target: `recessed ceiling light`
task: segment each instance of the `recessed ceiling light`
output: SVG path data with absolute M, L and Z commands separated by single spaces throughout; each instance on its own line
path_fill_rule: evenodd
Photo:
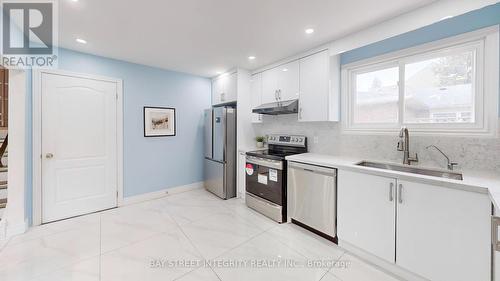
M 218 75 L 222 74 L 222 71 L 216 71 L 217 76 Z
M 287 68 L 283 68 L 282 71 L 287 72 L 289 70 Z
M 254 60 L 257 58 L 254 56 L 249 56 L 248 59 L 250 60 Z
M 71 0 L 71 2 L 78 2 L 80 0 Z
M 446 16 L 442 18 L 441 17 L 440 21 L 448 19 L 453 18 L 453 16 Z
M 83 39 L 79 38 L 78 39 L 77 37 L 76 42 L 83 44 L 87 44 L 87 41 Z
M 305 32 L 306 34 L 310 34 L 314 33 L 314 29 L 312 28 L 308 28 L 304 30 L 306 31 Z

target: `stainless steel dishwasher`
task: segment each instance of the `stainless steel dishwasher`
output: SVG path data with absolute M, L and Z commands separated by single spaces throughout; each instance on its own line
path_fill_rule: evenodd
M 289 161 L 288 165 L 287 194 L 288 218 L 316 232 L 321 232 L 317 234 L 325 234 L 332 238 L 336 238 L 336 182 L 337 170 L 335 169 Z

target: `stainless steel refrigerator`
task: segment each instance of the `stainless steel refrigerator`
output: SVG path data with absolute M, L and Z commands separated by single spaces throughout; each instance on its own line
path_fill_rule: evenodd
M 205 148 L 204 171 L 205 188 L 219 197 L 225 199 L 236 197 L 236 108 L 228 106 L 222 106 L 205 110 Z

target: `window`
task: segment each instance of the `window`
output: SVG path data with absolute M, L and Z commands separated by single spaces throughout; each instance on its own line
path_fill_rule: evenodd
M 399 98 L 398 81 L 398 66 L 378 69 L 373 71 L 363 72 L 355 75 L 355 102 L 353 110 L 355 123 L 398 123 L 398 102 Z
M 343 67 L 342 74 L 344 109 L 344 131 L 369 131 L 392 132 L 404 125 L 420 133 L 483 134 L 490 134 L 495 130 L 498 116 L 496 106 L 490 106 L 488 101 L 497 106 L 498 102 L 498 84 L 498 29 L 493 33 L 490 29 L 487 35 L 483 31 L 474 32 L 451 39 L 447 39 L 361 62 L 357 62 Z M 485 80 L 485 73 L 496 71 L 496 75 L 487 75 L 497 81 Z

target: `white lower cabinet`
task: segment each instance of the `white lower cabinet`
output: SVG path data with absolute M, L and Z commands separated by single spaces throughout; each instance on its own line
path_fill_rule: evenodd
M 431 280 L 465 280 L 491 280 L 491 245 L 490 241 L 491 229 L 490 223 L 491 205 L 488 195 L 477 193 L 399 180 L 398 181 L 396 262 L 399 266 Z
M 338 239 L 354 246 L 424 278 L 435 281 L 454 280 L 491 280 L 491 202 L 487 194 L 467 191 L 354 172 L 339 170 L 338 177 Z
M 237 198 L 245 198 L 246 186 L 246 172 L 245 168 L 246 164 L 246 152 L 244 151 L 239 151 L 238 156 L 237 180 Z
M 394 192 L 396 180 L 388 178 L 339 170 L 338 175 L 337 205 L 338 219 L 337 223 L 338 227 L 338 238 L 343 240 L 385 260 L 390 262 L 394 262 L 395 254 L 394 244 L 395 238 L 395 218 L 394 193 L 390 197 L 391 187 Z
M 493 270 L 493 276 L 492 280 L 495 281 L 500 281 L 500 251 L 495 250 L 494 248 L 492 257 L 493 263 L 492 262 Z M 495 207 L 493 211 L 493 216 L 498 217 L 500 216 L 500 209 L 497 208 L 499 207 Z M 497 239 L 496 241 L 492 241 L 495 245 L 499 240 L 500 242 L 500 230 L 499 232 L 497 228 Z M 492 228 L 497 227 L 498 229 L 498 225 L 494 224 L 492 220 Z M 494 239 L 494 237 L 492 234 L 492 239 Z

